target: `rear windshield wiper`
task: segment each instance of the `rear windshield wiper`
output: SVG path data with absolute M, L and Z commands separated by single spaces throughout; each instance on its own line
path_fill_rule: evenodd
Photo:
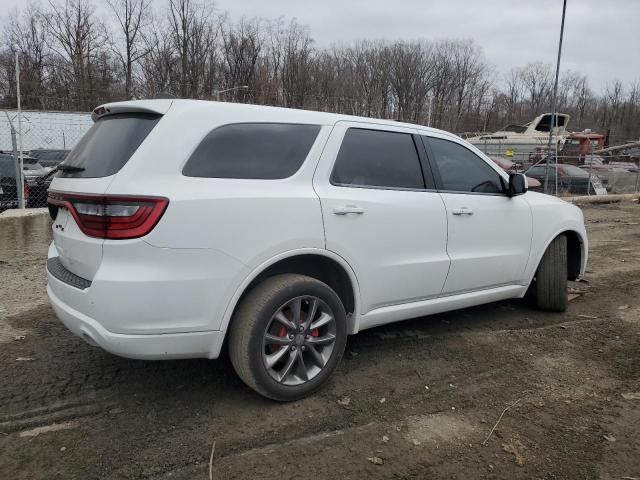
M 59 170 L 65 172 L 78 172 L 83 171 L 86 169 L 84 167 L 69 165 L 59 164 L 56 170 Z

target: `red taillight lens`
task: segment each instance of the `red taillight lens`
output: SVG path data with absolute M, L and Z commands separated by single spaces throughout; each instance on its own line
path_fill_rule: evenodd
M 129 197 L 113 195 L 85 195 L 69 194 L 50 191 L 48 197 L 48 204 L 66 207 L 73 216 L 82 232 L 89 236 L 108 239 L 129 239 L 142 237 L 150 232 L 161 218 L 169 202 L 167 198 L 151 197 Z
M 24 186 L 23 191 L 25 200 L 26 199 L 28 199 L 30 195 L 30 188 L 27 182 L 24 182 Z

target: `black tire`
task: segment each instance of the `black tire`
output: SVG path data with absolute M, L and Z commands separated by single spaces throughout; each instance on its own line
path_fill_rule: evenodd
M 566 311 L 568 302 L 567 293 L 568 270 L 567 263 L 567 238 L 563 235 L 559 235 L 551 243 L 547 249 L 538 267 L 536 275 L 536 288 L 537 304 L 538 308 L 545 311 L 562 312 Z
M 341 359 L 346 345 L 347 335 L 347 323 L 345 309 L 338 295 L 328 286 L 322 282 L 313 278 L 297 274 L 283 274 L 268 278 L 256 286 L 243 298 L 232 319 L 229 334 L 229 347 L 230 359 L 237 374 L 247 385 L 263 396 L 278 401 L 293 401 L 305 397 L 319 388 L 333 372 Z M 331 309 L 335 322 L 335 341 L 328 361 L 314 377 L 299 385 L 285 385 L 272 378 L 263 360 L 264 346 L 263 339 L 273 317 L 285 304 L 293 299 L 306 296 L 317 297 Z

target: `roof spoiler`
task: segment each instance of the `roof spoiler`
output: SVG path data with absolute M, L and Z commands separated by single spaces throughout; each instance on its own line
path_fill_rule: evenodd
M 118 113 L 150 113 L 163 115 L 167 113 L 173 102 L 171 99 L 158 99 L 156 100 L 142 100 L 118 102 L 103 104 L 94 109 L 92 113 L 92 119 L 94 122 L 98 119 L 105 116 Z

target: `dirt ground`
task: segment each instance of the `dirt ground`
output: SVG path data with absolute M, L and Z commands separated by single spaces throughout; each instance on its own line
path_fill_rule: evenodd
M 118 358 L 91 346 L 69 333 L 55 318 L 45 296 L 44 262 L 48 235 L 33 237 L 5 222 L 0 226 L 0 479 L 209 479 L 209 459 L 214 441 L 213 478 L 324 479 L 565 478 L 640 479 L 640 205 L 628 204 L 584 208 L 592 245 L 586 282 L 571 284 L 576 297 L 565 314 L 539 313 L 528 301 L 508 301 L 368 330 L 350 339 L 346 355 L 330 383 L 315 396 L 296 403 L 280 404 L 265 400 L 246 388 L 234 374 L 228 360 L 145 362 Z

